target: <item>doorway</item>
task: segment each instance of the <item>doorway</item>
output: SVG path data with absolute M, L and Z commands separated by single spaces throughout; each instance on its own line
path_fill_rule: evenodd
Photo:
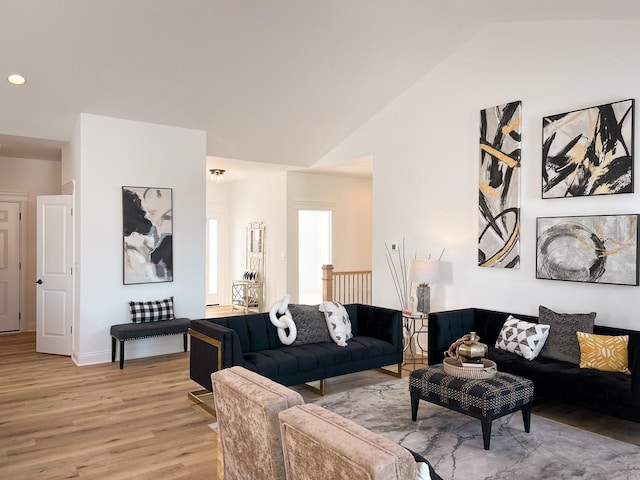
M 225 229 L 223 212 L 219 209 L 208 209 L 207 215 L 206 232 L 206 306 L 211 306 L 222 305 L 227 291 L 223 282 L 224 274 L 226 270 L 226 258 L 220 253 L 224 251 L 225 244 L 223 233 Z
M 21 208 L 20 203 L 14 202 L 0 202 L 0 333 L 20 331 L 20 327 L 21 269 L 21 239 L 20 230 Z
M 322 302 L 322 265 L 332 263 L 332 210 L 301 210 L 298 213 L 298 301 L 302 304 L 317 304 Z

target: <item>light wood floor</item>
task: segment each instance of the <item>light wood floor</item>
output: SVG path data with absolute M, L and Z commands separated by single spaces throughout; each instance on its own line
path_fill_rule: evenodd
M 124 370 L 120 371 L 117 363 L 78 367 L 67 357 L 35 353 L 33 333 L 0 335 L 0 357 L 2 368 L 0 380 L 0 477 L 14 480 L 83 478 L 90 479 L 215 479 L 216 464 L 215 436 L 208 426 L 213 420 L 211 416 L 188 400 L 185 393 L 200 387 L 189 379 L 188 352 L 126 361 Z M 535 408 L 535 413 L 640 446 L 640 424 L 603 416 L 561 405 L 548 405 Z M 393 378 L 375 370 L 329 379 L 326 386 L 327 395 L 359 386 L 387 381 Z M 315 394 L 305 390 L 299 390 L 306 400 L 317 398 Z

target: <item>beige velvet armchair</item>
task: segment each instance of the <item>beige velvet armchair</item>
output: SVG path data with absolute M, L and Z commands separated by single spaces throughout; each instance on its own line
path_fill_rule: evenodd
M 321 478 L 337 480 L 415 480 L 417 469 L 416 462 L 408 450 L 344 418 L 317 405 L 307 404 L 288 409 L 279 413 L 287 480 L 316 480 Z
M 221 450 L 224 480 L 285 480 L 285 471 L 278 413 L 295 405 L 301 405 L 305 402 L 300 394 L 255 373 L 241 367 L 232 367 L 215 372 L 211 374 Z

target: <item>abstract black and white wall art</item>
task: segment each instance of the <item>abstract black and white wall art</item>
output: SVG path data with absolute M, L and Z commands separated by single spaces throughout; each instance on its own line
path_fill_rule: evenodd
M 519 268 L 520 262 L 520 179 L 522 102 L 516 101 L 507 104 L 481 110 L 480 115 L 480 152 L 478 265 L 484 267 Z
M 638 285 L 638 215 L 615 215 L 537 218 L 537 259 L 536 278 L 582 282 L 627 285 Z
M 634 99 L 622 101 L 550 116 L 543 118 L 542 198 L 554 198 L 629 193 L 633 191 Z
M 122 186 L 124 251 L 123 260 L 123 284 L 135 284 L 173 281 L 173 270 L 172 237 L 173 232 L 172 193 L 171 188 L 134 187 Z

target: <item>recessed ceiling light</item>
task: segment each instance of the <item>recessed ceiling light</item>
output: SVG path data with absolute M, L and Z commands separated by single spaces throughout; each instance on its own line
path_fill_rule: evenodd
M 12 74 L 7 77 L 8 82 L 14 85 L 24 85 L 26 82 L 26 78 L 23 76 L 19 74 Z

